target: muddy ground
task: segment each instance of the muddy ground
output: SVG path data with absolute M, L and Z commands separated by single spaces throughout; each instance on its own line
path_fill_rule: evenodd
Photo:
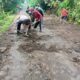
M 44 18 L 43 31 L 41 32 L 39 32 L 39 29 L 31 31 L 31 35 L 27 37 L 22 35 L 16 35 L 15 31 L 16 31 L 14 27 L 13 32 L 13 33 L 8 32 L 8 31 L 1 36 L 0 39 L 0 80 L 80 80 L 80 27 L 76 25 L 67 23 L 68 22 L 62 21 L 60 19 L 53 15 L 48 16 L 47 14 Z

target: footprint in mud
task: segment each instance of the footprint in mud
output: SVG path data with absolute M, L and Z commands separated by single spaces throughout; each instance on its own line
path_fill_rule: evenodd
M 58 49 L 56 45 L 52 45 L 46 50 L 49 52 L 58 52 L 59 49 Z
M 80 57 L 73 57 L 73 62 L 78 63 L 80 64 Z

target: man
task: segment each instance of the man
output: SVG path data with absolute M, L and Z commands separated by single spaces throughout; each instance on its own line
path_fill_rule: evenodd
M 34 28 L 37 28 L 38 24 L 40 28 L 40 32 L 42 32 L 42 23 L 41 25 L 42 22 L 41 21 L 43 16 L 42 16 L 38 10 L 34 9 L 32 12 L 32 16 L 33 16 L 35 20 L 34 23 L 34 25 L 35 23 Z
M 23 32 L 25 35 L 27 31 L 27 35 L 30 31 L 31 27 L 31 19 L 29 15 L 22 11 L 20 11 L 16 16 L 14 19 L 13 23 L 10 25 L 9 30 L 11 33 L 14 29 L 14 26 L 17 27 L 17 34 L 21 34 L 22 32 L 21 33 L 21 28 L 23 27 Z M 28 32 L 27 30 L 28 27 Z M 23 26 L 22 26 L 22 25 L 23 25 Z
M 31 7 L 31 8 L 28 7 L 26 11 L 30 16 L 31 17 L 31 21 L 34 22 L 34 17 L 32 15 L 33 10 L 34 12 L 34 8 Z
M 61 11 L 61 18 L 65 20 L 67 20 L 68 12 L 65 8 L 62 8 Z
M 31 14 L 34 10 L 35 9 L 31 7 L 31 8 L 28 7 L 26 11 L 31 17 Z
M 35 9 L 39 11 L 42 16 L 42 20 L 41 21 L 43 26 L 43 23 L 44 11 L 40 6 L 37 6 Z
M 31 27 L 31 21 L 29 17 L 25 15 L 20 15 L 17 20 L 17 34 L 20 34 L 21 27 L 22 23 L 24 28 L 23 29 L 23 33 L 26 33 L 26 29 L 28 25 L 28 33 L 30 31 Z

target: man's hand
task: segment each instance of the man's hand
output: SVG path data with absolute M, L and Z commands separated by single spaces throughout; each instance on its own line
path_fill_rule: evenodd
M 37 21 L 35 20 L 32 24 L 33 27 Z

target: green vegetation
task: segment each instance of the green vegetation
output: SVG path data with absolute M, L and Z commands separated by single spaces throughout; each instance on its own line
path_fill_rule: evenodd
M 0 10 L 4 10 L 6 12 L 10 12 L 13 11 L 11 12 L 16 12 L 17 8 L 18 7 L 16 6 L 21 4 L 23 0 L 0 0 Z
M 60 15 L 59 12 L 62 7 L 65 7 L 68 11 L 68 18 L 70 22 L 74 22 L 74 21 L 78 23 L 80 23 L 80 1 L 78 0 L 64 0 L 63 2 L 59 2 L 58 5 L 58 9 L 57 14 Z
M 49 5 L 53 10 L 54 8 L 53 13 L 55 14 L 59 16 L 60 16 L 60 11 L 62 7 L 66 8 L 68 11 L 68 20 L 71 22 L 75 22 L 79 24 L 80 24 L 80 0 L 43 0 L 46 1 L 47 5 Z
M 12 22 L 14 17 L 14 15 L 10 15 L 10 13 L 7 13 L 3 11 L 1 12 L 0 13 L 0 33 L 5 32 Z
M 16 12 L 16 6 L 18 2 L 19 1 L 13 0 L 0 0 L 0 33 L 5 32 L 8 28 L 12 22 L 14 17 L 14 15 L 12 13 Z
M 29 6 L 33 6 L 34 7 L 37 3 L 38 5 L 39 0 L 27 0 Z

